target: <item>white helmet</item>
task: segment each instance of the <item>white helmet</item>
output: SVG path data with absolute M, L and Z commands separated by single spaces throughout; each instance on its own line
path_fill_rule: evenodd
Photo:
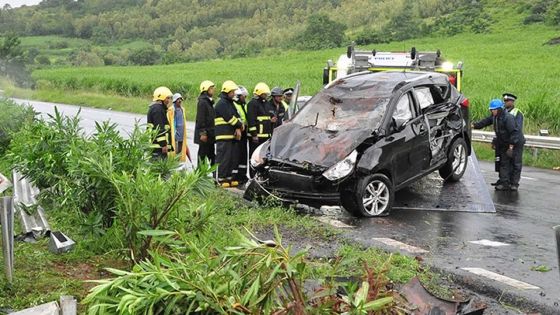
M 248 90 L 243 86 L 238 86 L 238 89 L 236 89 L 235 94 L 237 96 L 242 95 L 247 96 L 248 94 Z

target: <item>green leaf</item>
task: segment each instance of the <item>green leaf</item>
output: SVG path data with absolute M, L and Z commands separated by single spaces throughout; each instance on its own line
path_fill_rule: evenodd
M 374 301 L 371 301 L 367 303 L 363 306 L 363 310 L 370 311 L 379 311 L 386 307 L 390 304 L 393 303 L 393 297 L 386 297 L 384 298 L 378 299 Z

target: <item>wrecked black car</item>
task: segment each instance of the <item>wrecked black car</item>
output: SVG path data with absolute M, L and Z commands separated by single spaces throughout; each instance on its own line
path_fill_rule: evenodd
M 353 215 L 370 217 L 388 214 L 394 201 L 395 192 L 437 169 L 445 181 L 459 181 L 467 168 L 467 159 L 471 152 L 471 134 L 467 99 L 451 84 L 445 74 L 430 72 L 414 72 L 388 71 L 375 73 L 361 72 L 333 81 L 304 105 L 289 122 L 274 130 L 272 138 L 256 149 L 251 158 L 251 165 L 256 171 L 256 175 L 246 190 L 245 197 L 250 200 L 269 195 L 289 203 L 302 203 L 317 207 L 324 205 L 341 205 Z

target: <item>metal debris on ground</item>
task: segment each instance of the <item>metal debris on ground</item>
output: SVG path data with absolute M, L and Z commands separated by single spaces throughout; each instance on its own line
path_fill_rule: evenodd
M 19 218 L 21 223 L 24 236 L 23 239 L 31 242 L 47 235 L 51 231 L 43 209 L 37 205 L 37 197 L 39 193 L 39 190 L 23 176 L 14 170 L 13 173 L 13 181 L 14 189 L 13 204 L 15 208 L 15 212 Z M 33 214 L 28 214 L 27 210 L 36 208 Z
M 76 299 L 72 296 L 60 296 L 60 303 L 55 302 L 55 301 L 48 303 L 29 308 L 16 312 L 8 313 L 11 315 L 77 315 L 77 303 Z
M 400 294 L 411 304 L 412 308 L 411 314 L 416 315 L 430 315 L 434 314 L 443 315 L 482 315 L 487 306 L 483 304 L 477 305 L 470 300 L 464 301 L 450 301 L 436 297 L 426 290 L 417 277 L 415 277 L 400 290 Z
M 0 199 L 0 221 L 1 229 L 2 249 L 2 253 L 4 260 L 5 271 L 7 280 L 11 284 L 13 280 L 14 260 L 14 248 L 13 244 L 14 240 L 13 236 L 14 234 L 14 217 L 12 203 L 12 197 L 4 197 Z
M 69 238 L 64 234 L 63 233 L 58 231 L 55 231 L 50 233 L 50 238 L 48 246 L 49 250 L 53 253 L 58 254 L 64 253 L 69 251 L 74 247 L 75 243 L 74 241 Z
M 0 194 L 2 193 L 12 186 L 11 182 L 2 174 L 0 172 Z

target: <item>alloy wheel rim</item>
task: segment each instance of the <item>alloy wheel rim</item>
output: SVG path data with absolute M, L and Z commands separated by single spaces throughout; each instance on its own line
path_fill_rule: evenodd
M 374 180 L 367 185 L 365 191 L 364 196 L 362 201 L 365 211 L 369 214 L 374 216 L 379 215 L 385 211 L 389 203 L 389 190 L 386 184 L 379 180 Z
M 460 175 L 463 171 L 466 165 L 466 158 L 465 149 L 463 145 L 459 145 L 455 147 L 453 154 L 453 158 L 452 166 L 454 170 L 454 174 L 456 175 Z

